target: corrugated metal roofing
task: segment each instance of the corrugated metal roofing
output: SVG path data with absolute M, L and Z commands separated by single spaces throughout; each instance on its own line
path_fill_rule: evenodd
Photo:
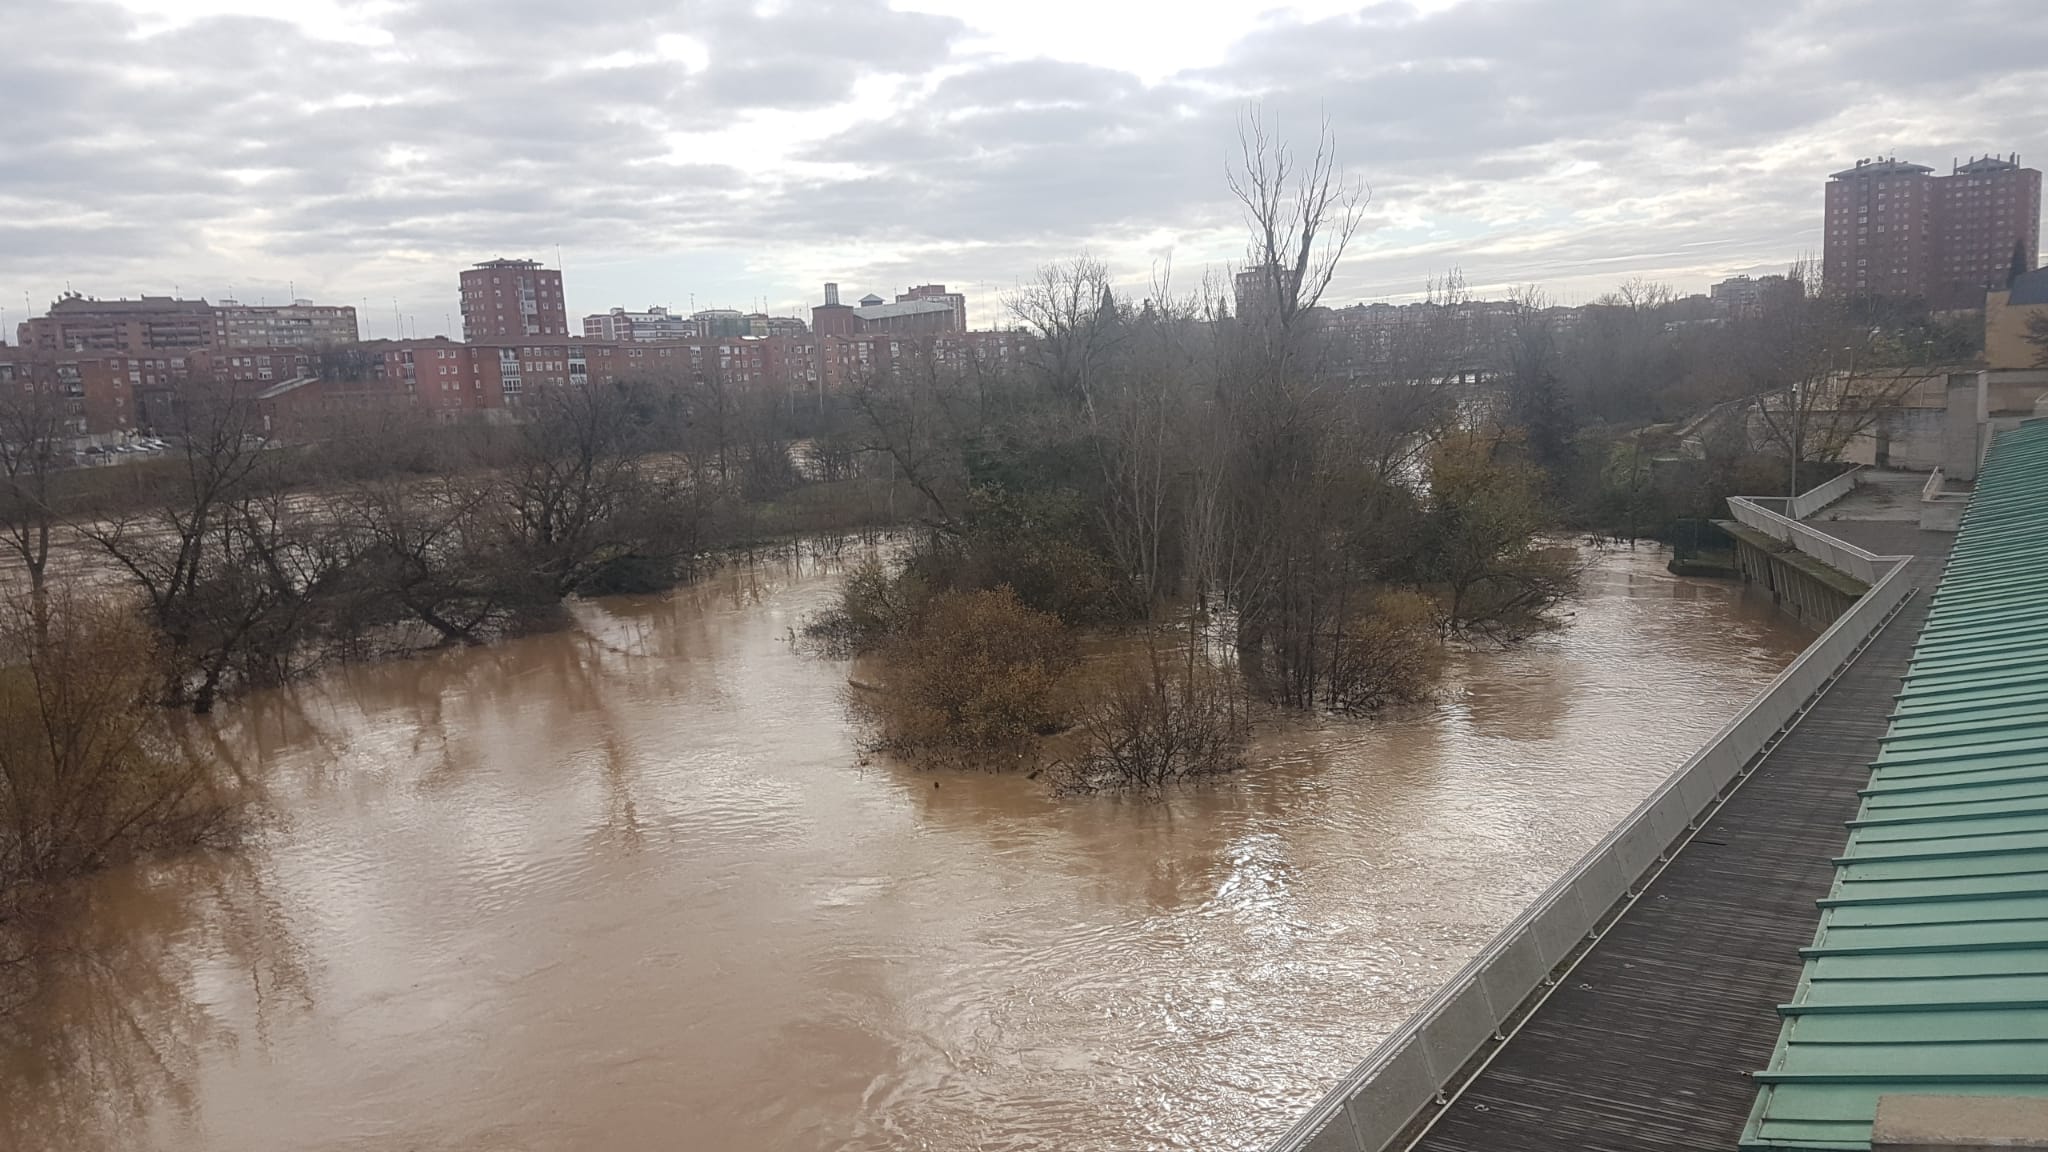
M 2033 421 L 1998 437 L 1964 519 L 1948 568 L 1936 593 L 1828 897 L 1793 1000 L 1779 1010 L 1785 1021 L 1740 1145 L 1744 1148 L 1868 1149 L 1877 1097 L 1895 1093 L 2048 1096 L 2048 421 Z

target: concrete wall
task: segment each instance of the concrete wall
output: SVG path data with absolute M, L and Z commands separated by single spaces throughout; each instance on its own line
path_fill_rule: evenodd
M 1985 354 L 1988 365 L 1992 370 L 2036 368 L 2043 350 L 2027 339 L 2030 316 L 2048 314 L 2048 305 L 2026 305 L 2014 307 L 2008 304 L 2009 291 L 1996 291 L 1987 293 L 1985 311 Z
M 1944 445 L 1941 466 L 1951 479 L 1964 483 L 1975 482 L 1981 442 L 1980 426 L 1986 415 L 1983 409 L 1983 395 L 1980 382 L 1967 383 L 1952 383 L 1949 389 L 1945 421 Z
M 1880 419 L 1878 442 L 1871 445 L 1871 459 L 1854 461 L 1883 467 L 1915 471 L 1929 471 L 1942 465 L 1945 459 L 1947 418 L 1946 397 L 1944 390 L 1943 405 L 1937 408 L 1905 407 L 1889 410 Z
M 1858 596 L 1823 581 L 1783 556 L 1784 549 L 1767 547 L 1751 539 L 1736 536 L 1735 565 L 1744 580 L 1768 592 L 1777 608 L 1817 631 L 1828 627 L 1854 604 Z
M 1995 371 L 1986 374 L 1986 409 L 1989 415 L 2031 415 L 2041 398 L 2048 395 L 2048 369 L 2030 369 L 2019 371 Z
M 2031 417 L 2048 393 L 2048 367 L 2019 370 L 1941 372 L 1915 384 L 1895 406 L 1885 409 L 1873 427 L 1853 438 L 1841 456 L 1845 462 L 1912 471 L 1930 471 L 1940 466 L 1961 483 L 1974 481 L 1975 462 L 1988 440 L 1985 423 L 2005 417 Z

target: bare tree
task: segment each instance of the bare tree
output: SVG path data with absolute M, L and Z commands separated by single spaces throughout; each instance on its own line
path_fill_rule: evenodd
M 0 395 L 0 543 L 23 564 L 32 594 L 39 597 L 44 593 L 53 532 L 58 520 L 51 492 L 52 479 L 60 464 L 59 456 L 70 429 L 57 398 L 24 380 L 18 393 Z
M 793 456 L 787 409 L 789 395 L 781 390 L 760 386 L 740 389 L 734 413 L 737 441 L 742 454 L 741 491 L 750 501 L 771 499 L 793 489 L 802 479 Z
M 1571 418 L 1561 379 L 1557 334 L 1542 292 L 1533 286 L 1512 291 L 1504 341 L 1505 382 L 1511 416 L 1526 432 L 1526 446 L 1532 460 L 1555 476 L 1566 466 L 1570 452 Z
M 503 492 L 507 539 L 513 552 L 549 600 L 559 600 L 576 590 L 619 544 L 612 531 L 639 480 L 640 445 L 635 441 L 641 426 L 633 411 L 637 398 L 626 385 L 574 385 L 544 389 L 532 398 Z
M 358 484 L 336 499 L 336 513 L 359 540 L 349 595 L 343 599 L 343 633 L 351 641 L 397 617 L 415 620 L 431 629 L 440 644 L 473 643 L 514 617 L 532 594 L 531 581 L 494 546 L 491 506 L 500 496 L 489 483 L 451 477 L 414 481 L 390 478 Z
M 1682 376 L 1676 346 L 1666 326 L 1665 308 L 1674 297 L 1668 286 L 1633 279 L 1581 310 L 1580 323 L 1559 357 L 1559 371 L 1567 397 L 1594 418 L 1620 422 L 1638 422 L 1657 417 L 1658 399 Z
M 1209 540 L 1190 540 L 1189 549 L 1208 567 L 1197 579 L 1215 585 L 1234 612 L 1235 641 L 1246 667 L 1257 669 L 1274 700 L 1303 709 L 1342 695 L 1330 677 L 1338 670 L 1357 680 L 1357 667 L 1343 655 L 1358 621 L 1375 599 L 1371 585 L 1389 578 L 1415 503 L 1405 469 L 1450 412 L 1451 389 L 1471 352 L 1459 284 L 1451 280 L 1361 357 L 1341 368 L 1325 355 L 1327 338 L 1310 319 L 1359 223 L 1367 192 L 1344 178 L 1327 125 L 1320 131 L 1312 159 L 1300 166 L 1253 112 L 1240 132 L 1241 158 L 1229 181 L 1246 214 L 1250 238 L 1237 324 L 1225 326 L 1215 354 L 1215 399 L 1206 412 L 1214 481 L 1200 479 L 1191 503 Z
M 1228 169 L 1229 188 L 1242 206 L 1250 235 L 1247 270 L 1259 288 L 1258 308 L 1270 308 L 1273 320 L 1282 331 L 1291 330 L 1304 312 L 1318 305 L 1361 221 L 1370 193 L 1364 184 L 1349 181 L 1338 161 L 1334 134 L 1326 120 L 1319 128 L 1314 152 L 1303 166 L 1287 143 L 1270 133 L 1256 105 L 1239 120 L 1239 160 Z
M 1868 371 L 1877 335 L 1870 326 L 1860 323 L 1844 299 L 1822 292 L 1816 268 L 1808 261 L 1793 265 L 1787 276 L 1791 287 L 1771 300 L 1749 323 L 1730 327 L 1726 361 L 1738 372 L 1766 441 L 1784 454 L 1788 464 L 1787 495 L 1796 497 L 1801 489 L 1801 464 L 1806 461 L 1833 462 L 1858 438 L 1867 432 L 1925 376 L 1925 370 L 1901 366 Z
M 1097 693 L 1081 709 L 1075 726 L 1079 748 L 1076 758 L 1051 767 L 1054 790 L 1070 794 L 1115 790 L 1152 791 L 1172 784 L 1235 771 L 1242 766 L 1251 728 L 1248 703 L 1240 677 L 1204 654 L 1190 650 L 1179 659 L 1165 658 L 1154 648 L 1147 659 L 1132 659 L 1116 667 Z
M 1604 306 L 1620 308 L 1636 313 L 1654 312 L 1678 298 L 1676 292 L 1667 284 L 1645 280 L 1640 277 L 1632 277 L 1614 291 L 1599 298 L 1595 303 Z
M 1382 331 L 1374 347 L 1354 360 L 1351 372 L 1353 387 L 1346 395 L 1347 427 L 1379 482 L 1397 484 L 1419 472 L 1421 462 L 1455 415 L 1461 387 L 1486 362 L 1489 334 L 1479 326 L 1461 271 L 1455 269 L 1428 282 L 1422 299 L 1401 310 L 1400 318 Z
M 1168 272 L 1160 272 L 1145 308 L 1118 325 L 1124 329 L 1116 374 L 1103 390 L 1102 403 L 1085 411 L 1106 497 L 1101 504 L 1102 531 L 1117 570 L 1126 578 L 1135 615 L 1150 615 L 1162 597 L 1172 591 L 1182 559 L 1178 554 L 1183 519 L 1177 511 L 1190 485 L 1199 481 L 1197 428 L 1203 396 L 1210 390 L 1206 355 L 1214 341 L 1202 329 L 1198 300 L 1174 300 Z
M 929 528 L 951 538 L 964 533 L 966 484 L 962 447 L 976 434 L 990 409 L 986 392 L 970 386 L 961 374 L 925 357 L 890 365 L 865 364 L 856 369 L 849 399 L 863 426 L 859 450 L 885 455 L 894 475 L 899 475 L 922 497 L 925 505 L 921 521 Z
M 1107 265 L 1087 254 L 1041 266 L 1032 281 L 1006 299 L 1006 306 L 1014 318 L 1036 338 L 1030 345 L 1029 363 L 1055 395 L 1079 399 L 1085 410 L 1093 412 L 1099 380 L 1123 334 Z
M 243 531 L 263 523 L 245 504 L 263 493 L 259 471 L 271 462 L 260 416 L 250 397 L 228 384 L 193 382 L 172 410 L 174 433 L 182 448 L 179 483 L 145 509 L 85 521 L 78 530 L 103 550 L 142 597 L 146 616 L 162 638 L 167 668 L 166 701 L 207 712 L 255 632 L 267 606 L 265 574 L 251 567 L 262 563 Z
M 693 367 L 684 393 L 689 416 L 685 447 L 694 473 L 702 480 L 708 476 L 706 465 L 715 462 L 718 483 L 722 486 L 729 481 L 739 422 L 739 398 L 730 365 L 719 361 L 717 347 L 703 349 L 710 355 L 704 364 Z

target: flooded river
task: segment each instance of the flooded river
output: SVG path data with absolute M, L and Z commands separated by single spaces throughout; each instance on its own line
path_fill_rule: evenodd
M 1807 637 L 1733 585 L 1672 578 L 1651 550 L 1600 555 L 1568 628 L 1512 649 L 1455 657 L 1442 707 L 1398 719 L 1269 727 L 1247 774 L 1160 802 L 1054 799 L 1021 777 L 930 775 L 859 760 L 842 697 L 846 666 L 799 655 L 786 636 L 833 593 L 837 575 L 819 562 L 736 569 L 674 595 L 580 606 L 576 631 L 337 673 L 223 710 L 215 741 L 266 796 L 242 849 L 104 875 L 78 896 L 47 986 L 0 1055 L 0 1146 L 12 1150 L 522 1150 L 1236 1149 L 1262 1147 L 1788 661 Z

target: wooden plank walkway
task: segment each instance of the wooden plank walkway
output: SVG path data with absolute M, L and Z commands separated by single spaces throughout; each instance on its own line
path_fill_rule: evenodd
M 1902 677 L 1953 536 L 1890 523 L 1829 523 L 1824 529 L 1879 554 L 1913 554 L 1916 594 L 1619 922 L 1615 923 L 1561 986 L 1415 1146 L 1428 1152 L 1649 1152 L 1734 1148 L 1756 1093 L 1747 1074 L 1766 1065 L 1780 1028 L 1775 1006 L 1791 997 L 1801 970 L 1800 948 L 1810 944 L 1833 871 L 1828 859 L 1841 849 Z

